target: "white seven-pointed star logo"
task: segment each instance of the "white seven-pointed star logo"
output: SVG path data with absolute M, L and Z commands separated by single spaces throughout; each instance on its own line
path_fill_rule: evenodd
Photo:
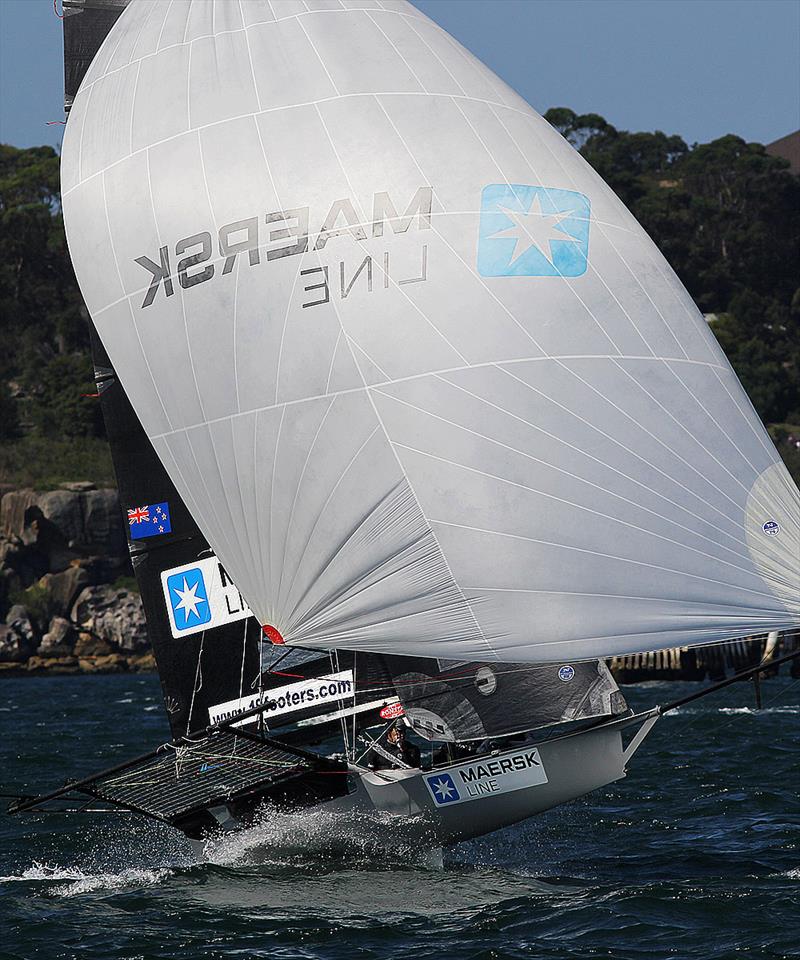
M 553 261 L 550 244 L 555 241 L 580 243 L 579 239 L 569 234 L 562 221 L 573 216 L 574 212 L 569 210 L 548 214 L 541 212 L 540 194 L 535 194 L 527 212 L 509 208 L 502 204 L 497 204 L 500 211 L 512 221 L 513 225 L 490 235 L 492 239 L 513 239 L 515 243 L 509 267 L 534 245 L 552 265 Z M 519 249 L 520 242 L 524 246 Z
M 442 778 L 437 781 L 431 781 L 433 789 L 437 795 L 440 803 L 449 800 L 450 800 L 455 791 L 451 784 Z
M 191 588 L 188 585 L 186 577 L 183 577 L 183 590 L 173 588 L 180 600 L 175 609 L 180 609 L 184 611 L 184 615 L 187 621 L 190 613 L 199 618 L 200 616 L 198 609 L 199 604 L 208 603 L 204 599 L 196 596 L 196 592 L 199 586 L 199 581 L 194 583 Z

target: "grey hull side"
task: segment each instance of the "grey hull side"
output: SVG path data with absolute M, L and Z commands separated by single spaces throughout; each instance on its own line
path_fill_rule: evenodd
M 625 776 L 622 739 L 619 727 L 604 727 L 536 744 L 547 781 L 504 792 L 484 795 L 456 804 L 437 804 L 424 781 L 432 772 L 396 771 L 378 774 L 358 768 L 357 792 L 325 806 L 366 810 L 371 809 L 394 815 L 416 825 L 421 837 L 440 845 L 448 845 L 497 830 L 574 799 Z M 438 768 L 432 773 L 439 775 L 465 765 L 461 762 Z M 520 752 L 514 749 L 491 757 L 495 763 Z

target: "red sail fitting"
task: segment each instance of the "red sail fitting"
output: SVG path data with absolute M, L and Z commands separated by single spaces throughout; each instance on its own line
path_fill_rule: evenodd
M 281 645 L 286 642 L 280 632 L 274 626 L 267 624 L 262 626 L 262 631 L 269 640 L 274 644 Z

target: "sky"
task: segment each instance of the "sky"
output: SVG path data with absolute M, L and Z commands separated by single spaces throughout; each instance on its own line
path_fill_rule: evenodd
M 680 134 L 688 143 L 703 142 L 730 133 L 766 144 L 800 128 L 800 0 L 414 0 L 415 4 L 485 62 L 540 112 L 554 106 L 567 106 L 579 113 L 597 112 L 622 130 L 656 130 Z M 54 14 L 52 0 L 0 0 L 0 141 L 20 146 L 60 143 L 63 127 L 46 122 L 63 120 L 63 67 L 60 20 Z

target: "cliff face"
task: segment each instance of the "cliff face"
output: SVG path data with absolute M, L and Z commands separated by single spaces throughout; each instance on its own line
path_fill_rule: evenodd
M 126 670 L 149 670 L 154 668 L 141 601 L 132 578 L 121 511 L 115 489 L 96 489 L 92 483 L 64 483 L 59 489 L 43 493 L 30 490 L 0 489 L 0 676 L 48 673 L 120 672 Z

